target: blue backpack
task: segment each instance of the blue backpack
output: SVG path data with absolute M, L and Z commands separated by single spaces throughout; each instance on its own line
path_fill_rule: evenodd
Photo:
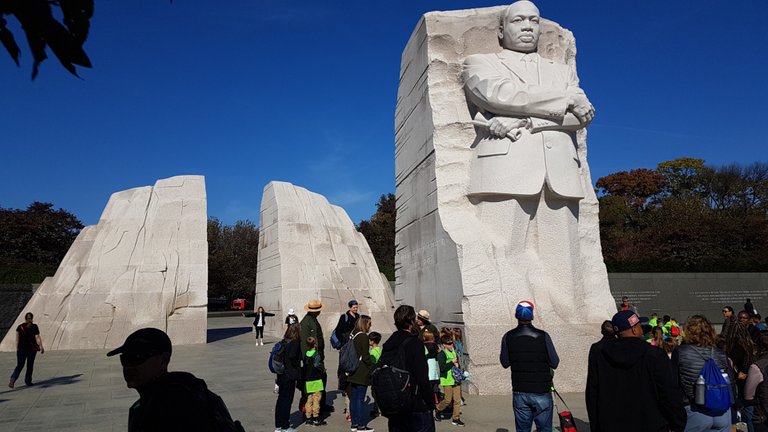
M 704 413 L 711 416 L 720 416 L 730 409 L 731 403 L 730 384 L 727 379 L 723 376 L 723 373 L 711 357 L 706 360 L 706 361 L 700 372 L 700 376 L 704 377 L 705 385 L 705 404 L 699 405 Z
M 274 345 L 270 353 L 268 363 L 269 370 L 274 373 L 279 375 L 285 373 L 285 352 L 288 342 L 284 340 L 281 340 Z

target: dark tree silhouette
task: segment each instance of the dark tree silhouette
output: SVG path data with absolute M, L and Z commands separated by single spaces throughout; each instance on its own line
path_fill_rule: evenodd
M 34 60 L 32 74 L 32 80 L 37 76 L 40 63 L 47 58 L 46 47 L 50 49 L 68 72 L 78 77 L 76 66 L 91 68 L 91 62 L 82 47 L 88 36 L 94 5 L 93 0 L 0 0 L 0 41 L 16 64 L 20 65 L 19 61 L 21 52 L 12 32 L 8 28 L 4 16 L 13 16 L 21 24 Z M 63 24 L 54 18 L 52 7 L 58 8 L 63 18 Z

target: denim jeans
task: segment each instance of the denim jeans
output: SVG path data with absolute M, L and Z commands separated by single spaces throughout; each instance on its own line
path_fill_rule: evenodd
M 685 432 L 707 432 L 712 431 L 727 432 L 731 430 L 731 415 L 730 410 L 720 416 L 714 417 L 697 411 L 695 408 L 693 410 L 690 405 L 685 407 L 687 417 L 687 423 L 685 428 Z
M 17 350 L 17 365 L 12 374 L 11 377 L 15 382 L 20 375 L 22 369 L 26 363 L 25 383 L 29 385 L 32 383 L 32 377 L 35 359 L 37 350 L 30 348 L 22 348 Z
M 362 427 L 367 425 L 368 421 L 368 412 L 366 412 L 365 397 L 368 386 L 355 384 L 350 384 L 350 405 L 351 427 L 359 426 Z
M 296 380 L 285 378 L 285 375 L 278 375 L 277 383 L 279 386 L 279 390 L 275 408 L 275 428 L 289 429 L 290 425 L 289 420 L 291 411 L 291 407 L 296 389 Z
M 434 419 L 430 411 L 424 412 L 414 412 L 407 416 L 401 416 L 390 418 L 388 421 L 388 428 L 389 432 L 435 432 L 435 426 Z
M 551 393 L 535 393 L 513 392 L 513 406 L 515 418 L 515 424 L 516 432 L 531 432 L 533 422 L 536 426 L 537 432 L 552 432 L 553 401 Z

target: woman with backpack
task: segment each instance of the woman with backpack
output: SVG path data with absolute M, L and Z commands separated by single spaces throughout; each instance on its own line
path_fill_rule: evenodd
M 288 326 L 283 339 L 280 343 L 285 345 L 281 359 L 285 366 L 284 372 L 277 375 L 278 395 L 275 407 L 275 432 L 283 432 L 290 429 L 290 423 L 289 419 L 297 382 L 301 377 L 300 324 L 293 324 Z
M 370 377 L 373 367 L 373 362 L 370 356 L 369 349 L 369 339 L 367 334 L 370 330 L 372 324 L 370 316 L 365 315 L 361 315 L 355 324 L 354 330 L 349 343 L 352 343 L 359 361 L 357 369 L 347 377 L 348 386 L 347 393 L 350 398 L 351 432 L 365 432 L 374 430 L 367 427 L 370 411 L 366 409 L 365 402 L 365 398 L 367 390 L 371 383 Z
M 673 352 L 672 357 L 673 370 L 676 374 L 680 385 L 682 389 L 687 418 L 686 432 L 694 432 L 713 431 L 726 432 L 730 431 L 731 425 L 730 403 L 732 399 L 730 394 L 732 390 L 731 386 L 726 387 L 727 392 L 723 396 L 725 406 L 712 406 L 715 399 L 711 397 L 707 400 L 697 399 L 697 387 L 701 388 L 701 382 L 697 385 L 700 375 L 712 376 L 705 373 L 705 365 L 710 358 L 714 360 L 720 379 L 729 371 L 728 360 L 724 351 L 716 347 L 716 334 L 710 322 L 702 315 L 693 315 L 686 321 L 683 328 L 685 336 L 682 344 Z M 705 397 L 709 394 L 705 391 Z

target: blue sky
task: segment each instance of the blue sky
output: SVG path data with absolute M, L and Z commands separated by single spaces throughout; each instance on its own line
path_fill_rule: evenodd
M 394 115 L 401 53 L 420 16 L 427 11 L 461 9 L 504 4 L 490 1 L 330 1 L 242 0 L 220 1 L 97 0 L 91 33 L 85 47 L 95 68 L 82 70 L 83 81 L 70 76 L 53 57 L 44 62 L 36 82 L 29 79 L 32 63 L 22 34 L 15 32 L 23 50 L 22 67 L 17 69 L 5 52 L 0 52 L 0 158 L 0 207 L 23 208 L 33 201 L 49 201 L 74 213 L 86 224 L 96 223 L 111 193 L 182 173 L 206 175 L 209 214 L 230 223 L 238 219 L 258 220 L 262 188 L 271 180 L 289 181 L 324 195 L 347 210 L 354 222 L 370 217 L 380 194 L 394 191 Z M 598 112 L 589 130 L 589 160 L 594 180 L 611 172 L 653 166 L 662 161 L 684 156 L 703 158 L 710 164 L 768 162 L 768 147 L 762 127 L 768 117 L 768 32 L 764 31 L 768 1 L 727 2 L 710 0 L 586 1 L 538 1 L 543 16 L 570 28 L 577 38 L 579 75 L 583 86 Z

